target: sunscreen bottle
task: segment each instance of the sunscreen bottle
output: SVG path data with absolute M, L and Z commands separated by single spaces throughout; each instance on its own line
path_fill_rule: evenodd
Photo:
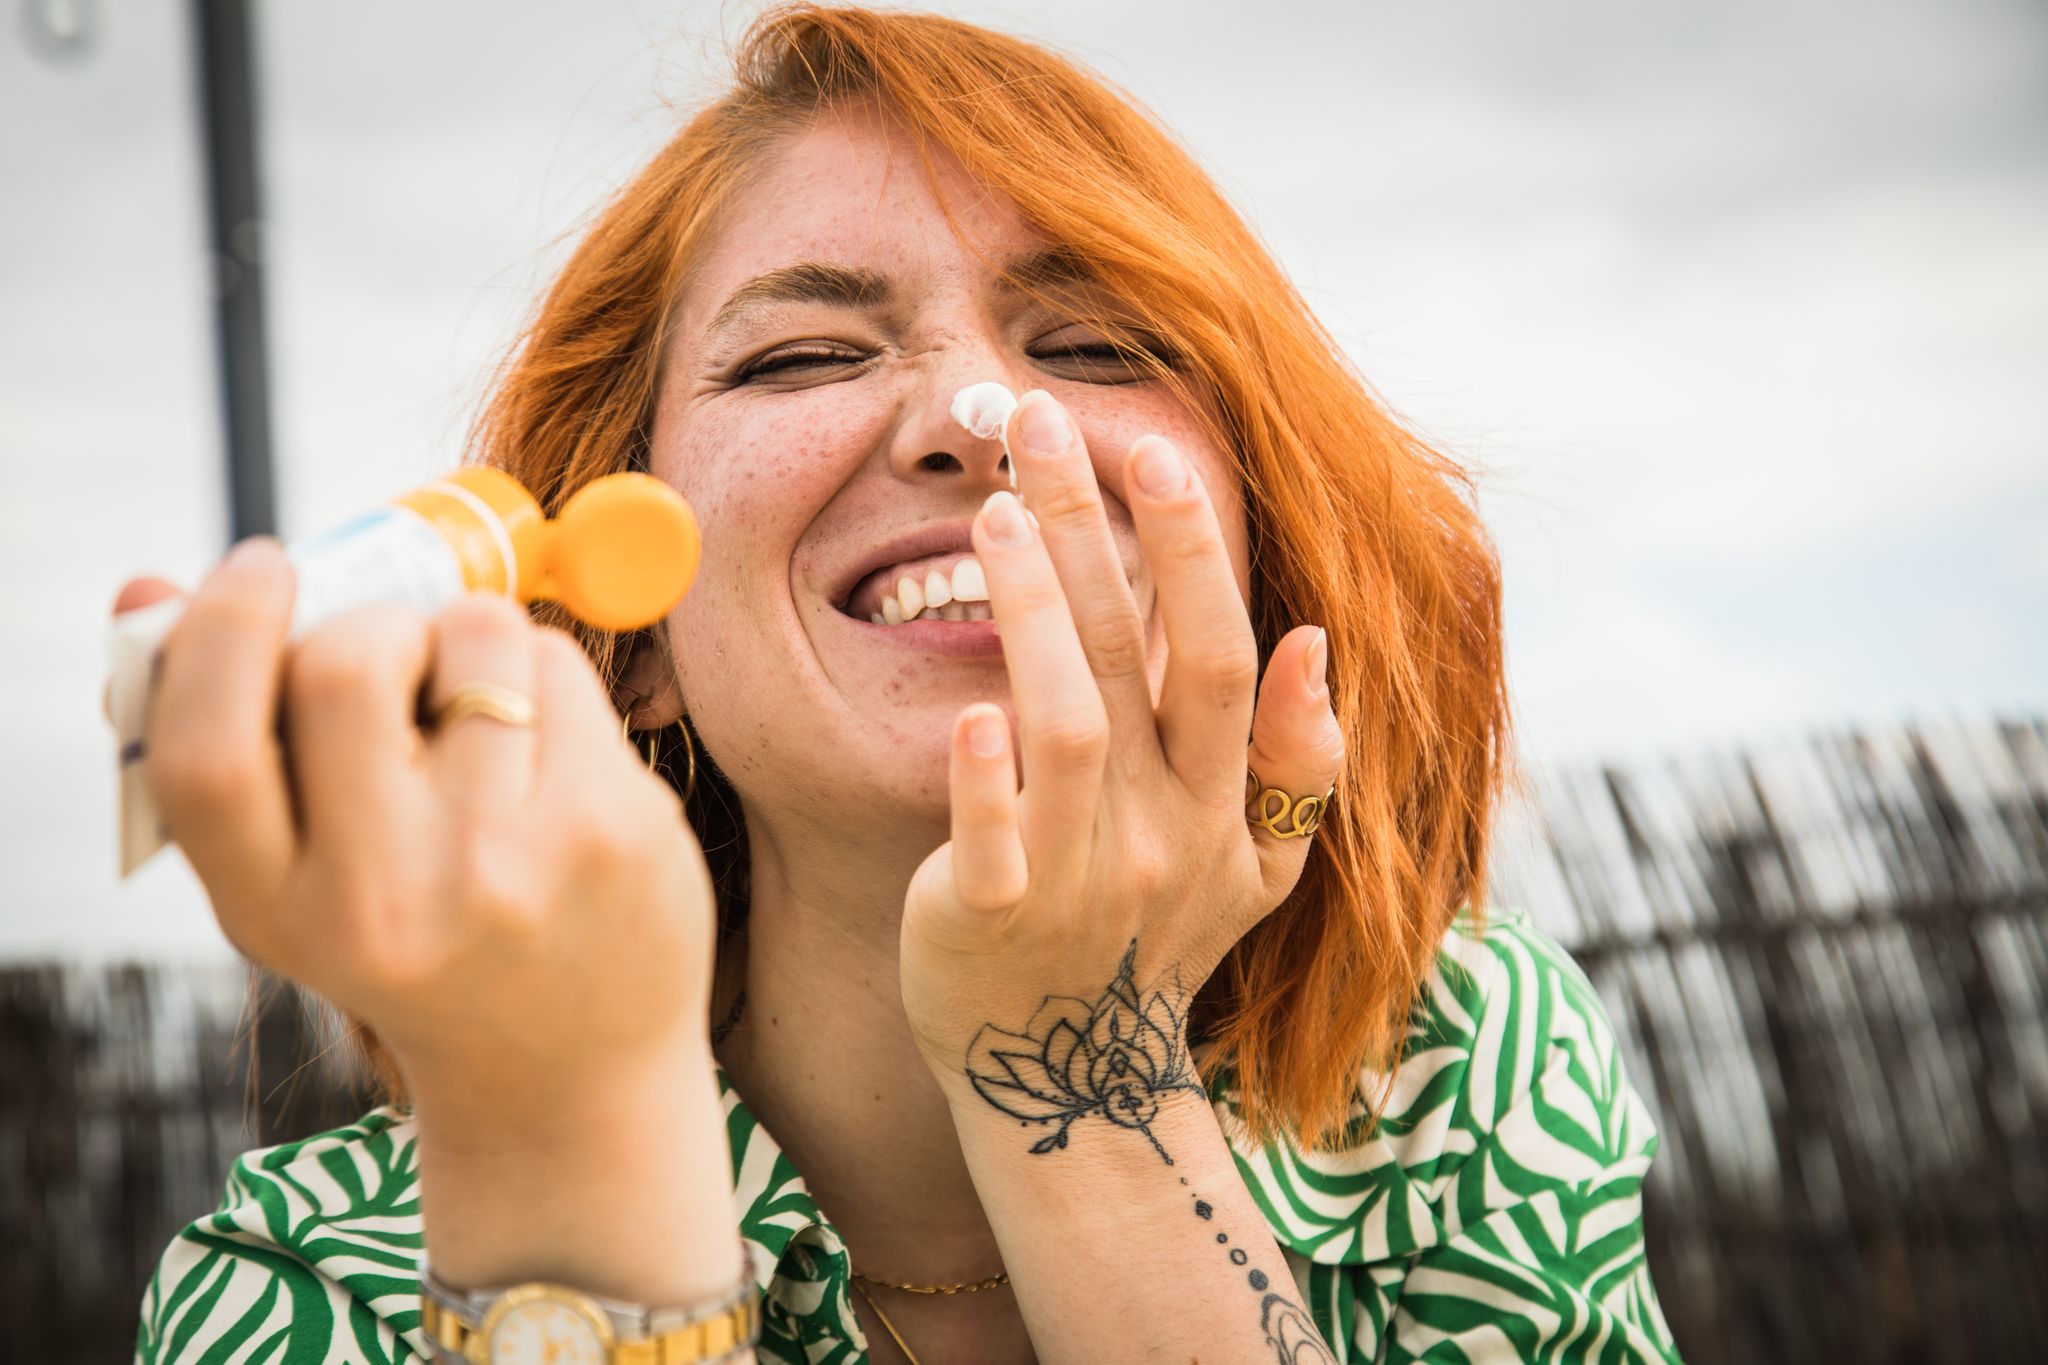
M 430 615 L 468 590 L 499 594 L 519 603 L 553 599 L 584 623 L 608 631 L 633 631 L 665 618 L 688 590 L 702 554 L 699 527 L 686 501 L 665 482 L 643 473 L 620 473 L 598 478 L 575 491 L 552 521 L 521 482 L 497 468 L 471 464 L 334 529 L 286 546 L 297 582 L 288 638 L 295 639 L 347 609 L 374 602 L 399 602 Z M 118 743 L 120 872 L 125 878 L 168 841 L 141 770 L 148 743 L 144 734 L 158 648 L 185 605 L 178 597 L 114 618 L 107 705 Z

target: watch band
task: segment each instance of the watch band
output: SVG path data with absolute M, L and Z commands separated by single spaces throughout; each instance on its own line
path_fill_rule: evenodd
M 482 1365 L 488 1360 L 487 1331 L 498 1315 L 523 1303 L 545 1298 L 588 1319 L 606 1351 L 607 1365 L 712 1365 L 759 1341 L 761 1330 L 761 1310 L 751 1251 L 742 1241 L 742 1272 L 733 1289 L 713 1302 L 688 1308 L 655 1310 L 551 1284 L 533 1283 L 460 1292 L 436 1280 L 424 1255 L 420 1263 L 422 1330 L 437 1360 Z

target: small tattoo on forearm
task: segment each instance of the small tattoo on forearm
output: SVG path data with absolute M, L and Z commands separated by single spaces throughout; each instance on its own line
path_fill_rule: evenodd
M 1255 1266 L 1247 1271 L 1247 1284 L 1260 1295 L 1261 1326 L 1278 1365 L 1334 1365 L 1334 1359 L 1307 1312 L 1291 1300 L 1269 1288 L 1269 1277 Z M 1205 1222 L 1213 1221 L 1214 1209 L 1208 1202 L 1192 1194 L 1194 1214 Z M 1244 1267 L 1249 1259 L 1245 1249 L 1230 1246 L 1227 1255 L 1232 1265 Z M 1217 1231 L 1214 1239 L 1218 1246 L 1229 1246 L 1227 1232 Z
M 1021 1033 L 984 1025 L 969 1044 L 966 1071 L 975 1089 L 989 1104 L 1029 1125 L 1059 1124 L 1057 1131 L 1032 1144 L 1031 1153 L 1044 1154 L 1067 1147 L 1069 1127 L 1077 1120 L 1096 1113 L 1118 1126 L 1141 1131 L 1168 1166 L 1174 1161 L 1149 1128 L 1164 1099 L 1178 1089 L 1206 1095 L 1205 1088 L 1189 1069 L 1182 1009 L 1185 993 L 1174 970 L 1165 988 L 1142 1000 L 1133 977 L 1137 940 L 1131 939 L 1114 979 L 1094 1003 L 1072 996 L 1048 996 Z

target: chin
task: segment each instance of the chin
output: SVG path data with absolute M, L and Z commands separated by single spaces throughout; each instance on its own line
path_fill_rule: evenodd
M 892 715 L 887 726 L 875 726 L 860 755 L 861 771 L 853 774 L 854 800 L 866 803 L 869 810 L 892 809 L 902 818 L 926 817 L 942 825 L 950 821 L 950 747 L 955 718 L 972 699 L 954 705 L 934 703 L 915 713 L 905 712 Z M 855 821 L 861 814 L 847 812 Z

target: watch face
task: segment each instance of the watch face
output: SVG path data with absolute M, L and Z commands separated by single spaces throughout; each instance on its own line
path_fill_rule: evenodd
M 513 1306 L 497 1319 L 488 1337 L 490 1365 L 605 1365 L 608 1353 L 597 1329 L 584 1314 L 565 1302 L 542 1299 Z

